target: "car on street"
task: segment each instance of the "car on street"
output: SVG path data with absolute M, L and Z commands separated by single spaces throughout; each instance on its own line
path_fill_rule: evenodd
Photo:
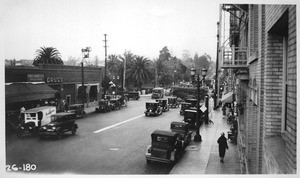
M 98 105 L 99 106 L 95 108 L 95 111 L 97 112 L 104 113 L 102 112 L 107 112 L 111 111 L 110 104 L 109 106 L 109 101 L 107 100 L 103 100 L 103 99 L 99 101 Z
M 121 108 L 121 104 L 118 98 L 112 98 L 114 99 L 110 99 L 109 103 L 111 110 L 119 110 Z
M 146 102 L 146 109 L 144 113 L 145 113 L 145 116 L 153 115 L 158 116 L 156 115 L 161 115 L 162 113 L 162 108 L 160 107 L 158 102 L 150 101 L 152 102 Z
M 157 99 L 156 102 L 158 102 L 159 106 L 161 107 L 163 112 L 169 111 L 168 100 L 166 99 Z
M 67 111 L 68 112 L 75 113 L 77 118 L 84 118 L 86 115 L 86 111 L 85 113 L 83 104 L 74 104 L 70 105 L 66 108 L 68 108 Z
M 181 103 L 180 115 L 184 115 L 185 110 L 190 108 L 191 106 L 191 104 L 189 103 L 183 102 L 185 103 Z
M 128 100 L 132 99 L 135 100 L 139 100 L 140 96 L 139 92 L 135 91 L 130 91 L 125 94 L 125 95 L 128 99 Z
M 181 134 L 182 137 L 184 141 L 184 147 L 187 147 L 188 145 L 191 141 L 191 139 L 192 131 L 190 131 L 187 123 L 183 122 L 178 122 L 174 121 L 172 122 L 171 123 L 171 131 L 174 132 Z
M 180 133 L 169 131 L 159 130 L 155 130 L 151 135 L 151 145 L 148 146 L 146 152 L 146 158 L 147 164 L 153 161 L 157 162 L 161 162 L 170 164 L 174 164 L 179 158 L 181 156 L 185 149 L 184 145 L 185 145 L 184 141 Z
M 151 99 L 157 99 L 165 97 L 164 96 L 164 89 L 159 87 L 158 88 L 154 88 L 152 91 Z
M 168 103 L 169 107 L 170 107 L 174 108 L 179 107 L 179 103 L 177 97 L 169 97 L 168 99 Z
M 71 131 L 72 135 L 75 135 L 77 128 L 78 130 L 78 126 L 75 122 L 76 118 L 76 114 L 75 113 L 61 112 L 62 113 L 58 113 L 51 116 L 51 122 L 46 125 L 41 126 L 39 130 L 39 134 L 41 139 L 42 139 L 47 136 L 54 136 L 58 138 L 61 138 L 65 132 Z
M 56 114 L 56 107 L 54 106 L 42 106 L 44 107 L 39 107 L 26 110 L 27 111 L 22 111 L 20 115 L 21 115 L 21 121 L 20 125 L 17 126 L 16 131 L 17 135 L 19 138 L 25 133 L 37 134 L 40 126 L 47 124 L 51 121 L 50 117 L 52 116 L 50 115 Z

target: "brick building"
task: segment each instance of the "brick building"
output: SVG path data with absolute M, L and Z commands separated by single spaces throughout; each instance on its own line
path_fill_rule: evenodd
M 297 170 L 297 148 L 296 141 L 297 137 L 296 126 L 297 121 L 296 110 L 296 11 L 296 5 L 278 5 L 226 4 L 222 4 L 220 10 L 220 15 L 229 12 L 230 34 L 228 46 L 221 46 L 219 56 L 221 60 L 221 67 L 225 70 L 230 71 L 234 76 L 232 79 L 234 83 L 232 89 L 235 94 L 235 107 L 238 117 L 239 127 L 238 140 L 238 144 L 242 173 L 259 174 L 295 174 Z
M 59 109 L 62 100 L 65 100 L 69 104 L 73 104 L 82 103 L 82 68 L 78 66 L 55 65 L 45 64 L 38 67 L 26 66 L 5 66 L 5 82 L 11 91 L 6 88 L 6 110 L 19 110 L 21 106 L 27 105 L 26 109 L 34 107 L 37 105 L 43 105 L 44 101 L 51 102 L 57 102 L 57 108 Z M 101 99 L 101 90 L 102 68 L 94 67 L 84 67 L 84 91 L 86 94 L 86 98 L 83 102 L 87 105 L 90 105 Z M 28 97 L 18 96 L 14 96 L 13 92 L 19 89 L 15 87 L 22 87 L 28 91 Z M 34 89 L 32 89 L 31 84 L 36 84 Z M 9 85 L 7 84 L 19 84 L 18 86 Z M 55 94 L 48 90 L 55 90 Z M 48 85 L 51 89 L 45 89 Z M 26 86 L 20 86 L 20 83 Z M 38 84 L 43 86 L 37 87 Z M 29 91 L 31 90 L 36 90 L 37 91 Z M 30 93 L 33 96 L 29 96 Z

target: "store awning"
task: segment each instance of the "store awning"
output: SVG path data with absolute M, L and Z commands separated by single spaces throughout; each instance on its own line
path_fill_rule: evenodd
M 56 90 L 53 89 L 46 84 L 39 84 L 21 83 L 14 83 L 5 86 L 5 95 L 6 103 L 11 103 L 22 102 L 27 101 L 44 99 L 55 98 L 55 96 Z
M 221 98 L 222 103 L 232 103 L 233 101 L 233 92 L 230 92 L 226 94 L 222 97 L 222 100 Z

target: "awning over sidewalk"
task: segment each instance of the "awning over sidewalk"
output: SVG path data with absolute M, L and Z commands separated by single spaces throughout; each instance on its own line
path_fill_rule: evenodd
M 233 101 L 233 92 L 230 92 L 226 94 L 222 97 L 222 100 L 221 98 L 222 103 L 232 103 Z
M 5 97 L 6 103 L 24 102 L 25 101 L 37 100 L 44 99 L 55 98 L 55 96 L 56 90 L 53 89 L 46 84 L 38 84 L 20 83 L 13 83 L 15 84 L 6 85 L 5 88 Z

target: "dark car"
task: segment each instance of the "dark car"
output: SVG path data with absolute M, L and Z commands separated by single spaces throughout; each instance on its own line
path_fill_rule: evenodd
M 109 106 L 109 101 L 107 100 L 101 100 L 99 101 L 99 105 L 96 109 L 95 107 L 96 112 L 107 112 L 111 111 L 110 104 Z
M 184 145 L 185 145 L 184 141 L 180 133 L 169 131 L 159 130 L 155 130 L 151 135 L 151 145 L 148 146 L 146 152 L 146 159 L 148 164 L 152 161 L 167 163 L 168 163 L 172 164 L 176 162 L 180 156 L 181 156 L 185 149 Z
M 145 112 L 144 112 L 146 116 L 153 115 L 157 115 L 155 116 L 162 114 L 162 110 L 161 107 L 160 107 L 158 102 L 146 102 L 146 108 Z
M 139 100 L 140 97 L 139 92 L 135 91 L 129 91 L 131 92 L 127 92 L 126 95 L 129 101 L 131 99 L 135 100 Z
M 174 108 L 179 107 L 179 103 L 177 98 L 175 97 L 172 97 L 168 98 L 168 103 L 169 107 L 170 107 Z
M 118 110 L 122 107 L 121 106 L 119 99 L 115 98 L 114 99 L 110 99 L 109 103 L 111 110 Z
M 194 130 L 196 128 L 197 118 L 197 112 L 196 110 L 188 109 L 186 110 L 185 111 L 184 115 L 184 119 L 183 121 L 187 123 L 190 130 Z M 204 120 L 204 116 L 201 110 L 199 110 L 199 125 L 201 125 L 202 124 Z
M 196 108 L 197 106 L 197 99 L 188 99 L 187 98 L 186 103 L 190 103 L 191 104 L 190 107 L 193 108 L 191 107 Z
M 181 103 L 180 115 L 184 115 L 185 110 L 190 108 L 191 106 L 191 104 L 189 103 L 183 102 L 185 103 Z
M 86 116 L 86 111 L 85 113 L 83 104 L 71 104 L 73 105 L 69 105 L 67 111 L 68 112 L 75 113 L 77 118 L 82 118 Z
M 163 112 L 169 111 L 169 108 L 168 104 L 167 99 L 157 99 L 156 102 L 158 102 L 159 106 L 161 107 Z
M 184 147 L 185 147 L 190 143 L 191 139 L 192 130 L 191 132 L 189 129 L 189 127 L 187 123 L 183 122 L 177 122 L 173 121 L 175 122 L 171 122 L 171 131 L 174 132 L 181 134 L 182 137 L 184 141 Z
M 73 113 L 61 112 L 63 113 L 58 113 L 51 116 L 51 122 L 48 124 L 41 127 L 40 126 L 39 132 L 40 138 L 44 138 L 46 136 L 56 136 L 57 138 L 61 138 L 64 132 L 72 131 L 70 132 L 74 135 L 75 134 L 78 127 L 79 126 L 75 123 L 76 117 L 77 116 Z

